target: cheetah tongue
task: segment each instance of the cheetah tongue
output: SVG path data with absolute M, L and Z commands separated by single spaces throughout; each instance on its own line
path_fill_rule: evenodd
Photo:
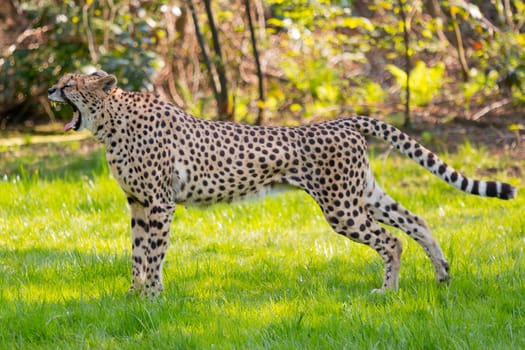
M 79 118 L 80 114 L 78 110 L 74 110 L 73 115 L 73 119 L 68 123 L 64 126 L 64 132 L 66 132 L 72 129 L 76 130 L 78 126 L 77 125 L 79 121 Z

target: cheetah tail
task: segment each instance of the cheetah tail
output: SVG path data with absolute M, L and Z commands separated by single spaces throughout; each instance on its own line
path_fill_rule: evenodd
M 364 135 L 371 135 L 384 140 L 392 144 L 398 150 L 424 167 L 432 173 L 451 185 L 465 192 L 472 194 L 503 199 L 511 199 L 516 197 L 517 193 L 517 189 L 509 184 L 495 181 L 484 181 L 472 179 L 463 175 L 448 165 L 433 153 L 421 145 L 415 140 L 400 130 L 382 121 L 362 116 L 348 118 L 354 128 Z

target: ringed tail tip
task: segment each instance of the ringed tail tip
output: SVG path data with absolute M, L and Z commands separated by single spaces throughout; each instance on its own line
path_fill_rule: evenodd
M 516 197 L 517 195 L 517 188 L 512 186 L 508 184 L 502 184 L 502 190 L 500 194 L 499 198 L 504 199 L 512 199 Z

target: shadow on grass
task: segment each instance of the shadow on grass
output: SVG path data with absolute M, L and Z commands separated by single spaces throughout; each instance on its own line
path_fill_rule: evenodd
M 126 291 L 130 265 L 128 256 L 45 249 L 29 249 L 25 250 L 0 250 L 0 269 L 3 273 L 0 297 L 1 319 L 0 339 L 5 347 L 22 348 L 27 346 L 91 348 L 124 347 L 128 344 L 142 344 L 157 345 L 161 341 L 173 348 L 193 348 L 228 341 L 219 334 L 225 330 L 216 329 L 221 324 L 242 342 L 242 337 L 249 333 L 240 332 L 241 328 L 255 335 L 282 323 L 285 328 L 290 316 L 277 314 L 263 321 L 257 318 L 262 309 L 268 312 L 277 304 L 288 305 L 292 313 L 298 305 L 304 305 L 305 300 L 313 300 L 323 284 L 323 301 L 342 303 L 346 293 L 356 293 L 356 289 L 367 289 L 366 282 L 357 280 L 355 286 L 347 285 L 348 273 L 344 279 L 336 277 L 340 271 L 333 268 L 343 262 L 327 262 L 315 268 L 321 270 L 335 269 L 329 275 L 323 274 L 324 281 L 315 282 L 315 271 L 311 271 L 311 280 L 299 287 L 297 283 L 305 274 L 304 266 L 296 265 L 286 269 L 264 262 L 255 266 L 239 265 L 228 284 L 220 286 L 213 282 L 214 276 L 212 272 L 186 275 L 181 282 L 169 277 L 170 267 L 168 262 L 166 278 L 169 282 L 162 296 L 154 300 L 145 300 L 135 296 L 126 296 Z M 169 337 L 158 338 L 160 334 L 169 334 Z M 334 292 L 332 288 L 340 288 L 340 292 Z M 325 290 L 332 291 L 329 296 Z
M 0 338 L 4 346 L 16 348 L 31 345 L 45 345 L 59 348 L 63 344 L 83 349 L 82 342 L 95 342 L 88 347 L 103 345 L 105 340 L 110 340 L 114 337 L 130 337 L 146 331 L 154 331 L 158 323 L 152 317 L 151 305 L 137 298 L 126 296 L 129 278 L 130 257 L 110 254 L 88 253 L 72 250 L 38 249 L 27 249 L 0 250 L 0 270 L 3 276 L 0 286 L 0 307 L 3 311 L 0 315 L 0 319 L 3 325 L 0 329 Z
M 312 262 L 307 259 L 283 267 L 279 259 L 269 259 L 254 260 L 253 264 L 235 263 L 235 256 L 231 256 L 234 260 L 225 266 L 221 259 L 204 259 L 200 261 L 190 260 L 186 267 L 184 261 L 169 256 L 176 252 L 170 251 L 165 266 L 164 280 L 166 288 L 164 295 L 175 296 L 178 292 L 186 297 L 192 295 L 196 298 L 201 298 L 200 292 L 222 295 L 227 294 L 231 298 L 242 298 L 244 302 L 270 300 L 274 301 L 289 297 L 311 296 L 321 290 L 343 295 L 368 292 L 380 282 L 382 263 L 374 260 L 361 262 L 356 265 L 340 258 L 334 258 Z M 0 249 L 0 272 L 3 277 L 0 283 L 0 296 L 9 299 L 43 301 L 53 299 L 67 300 L 76 298 L 88 300 L 92 298 L 98 300 L 99 296 L 118 298 L 125 297 L 131 275 L 131 258 L 128 254 L 120 255 L 108 253 L 39 248 L 29 249 Z M 211 263 L 214 267 L 206 268 Z
M 159 299 L 151 300 L 126 295 L 129 273 L 129 256 L 46 249 L 0 250 L 0 270 L 4 277 L 0 282 L 0 322 L 0 341 L 8 348 L 39 346 L 54 348 L 125 348 L 130 345 L 156 346 L 156 348 L 210 348 L 213 344 L 227 347 L 233 343 L 241 347 L 262 346 L 309 344 L 313 335 L 321 345 L 333 342 L 335 348 L 349 341 L 349 336 L 359 337 L 355 327 L 377 339 L 381 339 L 381 333 L 377 326 L 380 319 L 386 321 L 396 317 L 389 314 L 389 310 L 401 310 L 404 318 L 428 321 L 434 311 L 446 308 L 448 314 L 459 305 L 486 302 L 487 296 L 482 293 L 472 294 L 462 288 L 451 290 L 426 286 L 419 280 L 415 289 L 426 290 L 437 305 L 433 306 L 416 292 L 404 291 L 382 295 L 370 294 L 370 290 L 380 275 L 381 266 L 373 262 L 365 261 L 350 265 L 346 260 L 340 258 L 311 262 L 306 258 L 283 268 L 277 260 L 256 261 L 252 264 L 232 265 L 232 270 L 219 273 L 213 269 L 198 269 L 181 266 L 182 262 L 168 258 L 165 277 L 166 289 Z M 482 280 L 477 276 L 468 276 L 469 283 L 483 287 Z M 422 315 L 421 302 L 431 310 Z M 392 327 L 390 334 L 399 329 Z

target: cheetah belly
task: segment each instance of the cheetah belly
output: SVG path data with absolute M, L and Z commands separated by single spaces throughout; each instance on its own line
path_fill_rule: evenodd
M 176 197 L 176 203 L 188 206 L 206 206 L 222 202 L 230 203 L 250 201 L 266 197 L 280 194 L 296 187 L 282 183 L 272 183 L 272 184 L 258 188 L 252 192 L 230 191 L 223 193 L 217 193 L 217 195 L 213 196 L 195 194 L 188 197 L 182 196 Z
M 202 173 L 197 176 L 192 176 L 190 171 L 186 167 L 181 164 L 177 164 L 173 182 L 174 198 L 176 203 L 192 206 L 204 206 L 219 202 L 232 202 L 248 200 L 254 200 L 268 195 L 277 194 L 294 187 L 283 182 L 282 176 L 278 175 L 266 178 L 262 177 L 255 180 L 256 176 L 249 178 L 242 176 L 236 176 L 236 172 L 230 173 L 223 172 L 209 173 Z

